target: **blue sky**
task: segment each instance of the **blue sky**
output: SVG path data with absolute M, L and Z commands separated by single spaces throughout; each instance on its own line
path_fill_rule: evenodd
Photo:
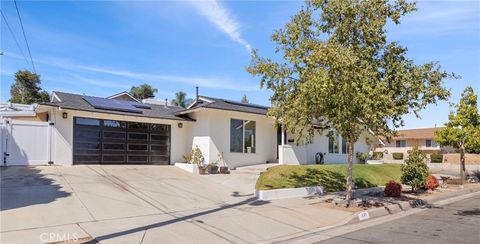
M 86 1 L 82 2 L 62 1 L 17 1 L 19 6 L 36 69 L 41 76 L 43 88 L 50 92 L 54 90 L 99 96 L 108 96 L 145 82 L 149 83 L 158 89 L 157 99 L 172 99 L 175 92 L 184 91 L 193 97 L 196 85 L 200 85 L 200 94 L 238 100 L 246 93 L 251 103 L 269 105 L 270 92 L 259 88 L 259 79 L 248 74 L 245 70 L 250 61 L 249 48 L 257 48 L 263 56 L 274 56 L 274 46 L 270 39 L 273 30 L 281 28 L 300 7 L 303 1 L 211 1 L 202 2 L 194 1 Z M 476 92 L 480 95 L 480 1 L 419 1 L 417 12 L 404 18 L 401 25 L 388 27 L 390 40 L 396 40 L 409 48 L 408 56 L 418 62 L 439 61 L 444 69 L 462 76 L 459 80 L 447 80 L 445 84 L 452 92 L 451 102 L 457 102 L 463 89 L 468 85 L 473 86 Z M 1 8 L 23 50 L 18 49 L 13 38 L 2 19 L 1 32 L 1 74 L 0 101 L 9 100 L 9 89 L 13 81 L 13 74 L 20 69 L 31 69 L 31 65 L 23 58 L 22 52 L 28 56 L 13 1 L 1 1 Z M 418 119 L 411 115 L 405 116 L 406 128 L 428 127 L 445 123 L 450 108 L 446 101 L 436 106 L 430 106 L 421 113 L 422 118 Z

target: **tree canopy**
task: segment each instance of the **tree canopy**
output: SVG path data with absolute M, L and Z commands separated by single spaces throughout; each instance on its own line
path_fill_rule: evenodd
M 171 100 L 171 105 L 182 107 L 184 108 L 188 106 L 192 101 L 192 99 L 188 98 L 186 93 L 182 91 L 178 91 L 180 92 L 175 93 L 175 98 Z
M 428 105 L 449 98 L 449 91 L 443 87 L 443 80 L 453 75 L 441 70 L 440 64 L 433 62 L 417 64 L 406 56 L 407 48 L 394 41 L 387 41 L 386 23 L 390 21 L 399 25 L 401 17 L 416 10 L 415 4 L 402 0 L 391 1 L 383 0 L 366 1 L 346 0 L 312 0 L 305 5 L 283 28 L 275 31 L 272 38 L 276 45 L 276 53 L 282 55 L 283 62 L 277 62 L 278 58 L 261 58 L 256 50 L 252 53 L 252 62 L 247 69 L 250 74 L 261 76 L 261 86 L 273 91 L 272 107 L 267 114 L 276 118 L 286 131 L 295 135 L 297 143 L 310 142 L 316 130 L 334 129 L 349 142 L 348 155 L 347 200 L 351 199 L 351 165 L 353 160 L 354 144 L 367 127 L 378 136 L 390 138 L 395 129 L 403 125 L 402 116 L 410 112 L 417 113 Z
M 15 73 L 15 83 L 11 85 L 10 92 L 11 98 L 8 100 L 13 103 L 28 104 L 43 102 L 48 102 L 50 99 L 48 92 L 42 90 L 40 86 L 41 82 L 40 77 L 38 74 L 31 72 L 27 70 L 20 70 Z
M 146 83 L 143 84 L 139 86 L 132 86 L 130 90 L 130 94 L 131 94 L 136 98 L 141 100 L 144 99 L 151 97 L 154 97 L 158 90 L 155 88 Z
M 478 108 L 477 97 L 472 87 L 468 86 L 463 92 L 460 100 L 458 104 L 454 105 L 455 111 L 450 112 L 448 122 L 444 125 L 447 127 L 437 132 L 435 140 L 441 144 L 452 146 L 459 149 L 463 140 L 465 139 L 465 151 L 469 153 L 480 153 L 480 116 Z
M 244 103 L 249 103 L 249 101 L 245 93 L 242 97 L 241 102 Z

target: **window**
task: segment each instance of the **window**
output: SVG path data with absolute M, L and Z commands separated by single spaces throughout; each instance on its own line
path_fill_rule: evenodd
M 169 135 L 169 131 L 170 127 L 169 125 L 159 124 L 152 124 L 151 127 L 151 131 L 156 131 L 156 133 L 164 135 Z
M 256 145 L 255 139 L 256 135 L 256 121 L 246 120 L 231 119 L 230 136 L 230 151 L 233 152 L 251 153 L 255 153 L 256 149 L 255 145 Z
M 396 147 L 406 147 L 406 141 L 404 140 L 396 140 Z
M 96 119 L 84 118 L 76 118 L 75 121 L 76 119 L 76 124 L 79 125 L 83 125 L 96 126 L 100 126 L 100 120 Z
M 428 147 L 438 147 L 438 143 L 431 139 L 427 139 L 425 142 L 425 146 Z
M 329 149 L 329 153 L 334 153 L 338 154 L 339 152 L 339 134 L 333 131 L 329 131 L 328 135 L 328 139 L 329 145 L 328 143 Z
M 128 128 L 131 129 L 138 129 L 147 130 L 148 128 L 148 124 L 144 123 L 130 122 L 128 124 Z
M 347 140 L 342 137 L 342 154 L 347 154 L 348 152 L 348 144 Z
M 102 121 L 104 122 L 104 127 L 119 128 L 126 128 L 126 124 L 125 122 L 110 120 L 106 120 Z

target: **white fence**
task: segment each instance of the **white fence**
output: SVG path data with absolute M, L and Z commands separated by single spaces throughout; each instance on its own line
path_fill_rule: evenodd
M 49 122 L 33 121 L 9 120 L 0 121 L 1 130 L 0 134 L 1 142 L 1 164 L 5 166 L 22 165 L 39 165 L 46 164 L 51 161 L 51 133 L 52 127 Z

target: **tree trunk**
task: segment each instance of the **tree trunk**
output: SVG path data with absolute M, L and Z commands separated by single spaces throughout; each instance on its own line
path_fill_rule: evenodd
M 352 185 L 353 179 L 352 171 L 353 163 L 354 143 L 353 141 L 349 140 L 348 143 L 348 164 L 346 184 L 346 200 L 348 205 L 350 205 L 350 203 L 353 198 L 353 183 Z
M 460 174 L 462 185 L 464 185 L 466 180 L 465 157 L 465 146 L 463 141 L 462 140 L 460 147 Z

